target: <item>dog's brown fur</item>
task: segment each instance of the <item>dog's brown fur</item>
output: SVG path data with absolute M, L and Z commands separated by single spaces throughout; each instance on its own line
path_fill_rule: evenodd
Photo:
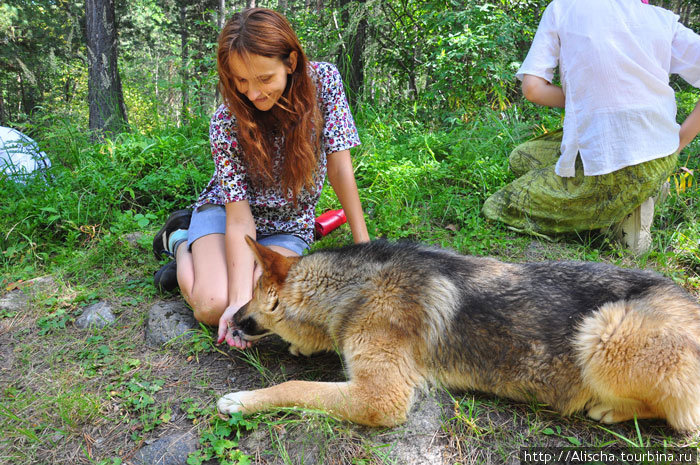
M 668 280 L 653 273 L 593 263 L 565 262 L 509 264 L 486 258 L 462 256 L 447 250 L 405 243 L 393 244 L 381 241 L 334 250 L 320 251 L 301 258 L 287 258 L 248 240 L 263 271 L 252 300 L 234 316 L 244 338 L 250 341 L 274 332 L 290 343 L 292 352 L 307 355 L 319 351 L 338 350 L 345 359 L 348 381 L 336 383 L 291 381 L 260 390 L 231 393 L 218 400 L 220 411 L 249 413 L 272 408 L 296 406 L 324 410 L 340 418 L 367 425 L 396 425 L 405 421 L 416 388 L 430 381 L 458 390 L 479 390 L 518 400 L 546 402 L 565 415 L 586 409 L 590 417 L 609 424 L 634 418 L 664 418 L 677 430 L 697 430 L 700 424 L 700 307 L 690 296 Z

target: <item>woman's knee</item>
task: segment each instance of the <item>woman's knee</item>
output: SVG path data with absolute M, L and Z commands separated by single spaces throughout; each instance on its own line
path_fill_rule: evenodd
M 228 305 L 228 297 L 225 293 L 207 291 L 199 292 L 196 290 L 191 294 L 189 302 L 193 309 L 195 319 L 205 324 L 214 326 L 218 325 L 219 319 Z

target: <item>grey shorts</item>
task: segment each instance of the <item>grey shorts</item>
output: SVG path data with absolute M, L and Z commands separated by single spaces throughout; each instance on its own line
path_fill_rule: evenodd
M 206 204 L 193 211 L 188 232 L 188 249 L 191 250 L 191 246 L 197 239 L 210 234 L 225 234 L 226 226 L 226 215 L 224 206 L 210 204 Z M 277 233 L 273 234 L 257 234 L 257 241 L 261 244 L 267 246 L 273 245 L 283 247 L 292 251 L 300 255 L 309 248 L 309 244 L 302 239 L 292 234 L 284 233 Z

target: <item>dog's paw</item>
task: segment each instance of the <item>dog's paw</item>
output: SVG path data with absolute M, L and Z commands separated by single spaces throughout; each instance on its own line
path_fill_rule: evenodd
M 289 347 L 289 351 L 291 355 L 297 356 L 302 355 L 307 357 L 313 354 L 313 350 L 304 350 L 302 347 L 295 344 L 291 344 Z
M 230 414 L 238 412 L 243 412 L 244 406 L 245 403 L 251 400 L 252 391 L 240 391 L 230 393 L 223 396 L 217 401 L 217 407 L 220 413 L 226 414 Z
M 587 413 L 590 418 L 605 424 L 610 424 L 619 422 L 615 418 L 615 412 L 614 408 L 610 405 L 602 403 L 595 405 L 588 409 Z

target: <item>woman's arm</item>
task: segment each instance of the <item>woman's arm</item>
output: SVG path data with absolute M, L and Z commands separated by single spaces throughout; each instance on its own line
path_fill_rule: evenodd
M 546 106 L 553 107 L 564 108 L 565 104 L 565 96 L 561 87 L 552 84 L 543 78 L 534 75 L 524 74 L 522 82 L 522 89 L 524 97 L 533 103 Z
M 356 183 L 349 149 L 328 154 L 327 174 L 328 179 L 342 206 L 346 214 L 355 243 L 366 242 L 370 239 L 367 229 Z
M 243 200 L 226 204 L 226 232 L 225 237 L 227 269 L 228 273 L 228 291 L 229 299 L 228 306 L 219 320 L 218 337 L 218 342 L 225 340 L 230 345 L 240 348 L 247 348 L 250 344 L 233 336 L 228 324 L 236 312 L 251 299 L 255 277 L 255 266 L 254 255 L 245 241 L 245 236 L 256 237 L 255 223 L 247 200 Z
M 698 101 L 693 111 L 686 118 L 681 125 L 679 136 L 680 136 L 680 144 L 678 150 L 679 152 L 693 140 L 700 132 L 700 101 Z

